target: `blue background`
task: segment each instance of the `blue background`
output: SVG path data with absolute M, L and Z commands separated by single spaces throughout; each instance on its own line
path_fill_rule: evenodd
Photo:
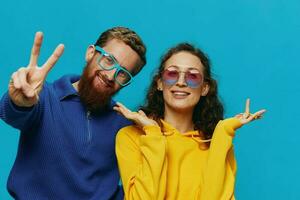
M 133 1 L 69 1 L 57 0 L 47 1 L 23 0 L 1 1 L 0 12 L 1 35 L 0 40 L 0 95 L 6 91 L 11 74 L 20 67 L 28 65 L 30 50 L 35 32 L 40 30 L 44 32 L 44 40 L 38 64 L 43 63 L 51 53 L 58 43 L 64 43 L 66 48 L 64 54 L 46 79 L 52 81 L 67 73 L 81 73 L 84 63 L 84 55 L 88 45 L 94 43 L 100 33 L 110 27 L 120 25 L 130 27 L 141 35 L 148 48 L 148 63 L 140 74 L 135 78 L 135 82 L 121 91 L 115 98 L 134 110 L 142 102 L 153 71 L 159 63 L 159 58 L 167 48 L 181 41 L 190 41 L 202 48 L 211 58 L 214 72 L 219 83 L 220 95 L 226 107 L 226 117 L 243 111 L 245 99 L 250 96 L 252 111 L 264 108 L 268 110 L 264 119 L 246 126 L 238 131 L 234 142 L 238 166 L 236 189 L 236 197 L 241 200 L 292 199 L 300 199 L 299 183 L 300 173 L 299 145 L 300 135 L 297 125 L 300 111 L 298 105 L 300 94 L 299 78 L 300 68 L 299 54 L 300 50 L 300 0 L 235 0 L 219 1 L 215 0 L 203 1 L 190 0 L 178 1 L 171 0 Z M 0 121 L 0 200 L 10 199 L 6 189 L 7 177 L 15 159 L 18 143 L 18 131 Z

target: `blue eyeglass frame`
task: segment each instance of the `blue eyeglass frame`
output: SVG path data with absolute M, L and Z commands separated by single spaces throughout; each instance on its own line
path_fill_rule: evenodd
M 127 86 L 128 85 L 132 82 L 133 77 L 130 72 L 123 67 L 119 65 L 118 61 L 114 58 L 114 56 L 108 53 L 102 48 L 96 45 L 95 46 L 95 50 L 99 52 L 102 55 L 98 58 L 97 62 L 100 67 L 104 70 L 111 71 L 109 70 L 117 69 L 115 73 L 114 74 L 114 79 L 117 83 L 123 87 Z M 112 67 L 108 68 L 104 68 L 100 63 L 100 61 L 103 56 L 103 55 L 108 56 L 114 61 L 114 65 Z M 119 71 L 124 71 L 128 74 L 130 78 L 129 81 L 124 84 L 118 81 L 117 79 L 117 75 Z

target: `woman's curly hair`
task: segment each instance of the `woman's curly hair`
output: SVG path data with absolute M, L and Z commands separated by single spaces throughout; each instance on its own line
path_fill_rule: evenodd
M 206 96 L 202 96 L 194 109 L 193 116 L 194 129 L 199 131 L 203 133 L 204 139 L 210 139 L 216 126 L 219 121 L 223 119 L 224 111 L 223 105 L 220 101 L 218 96 L 217 83 L 212 77 L 211 72 L 210 62 L 207 56 L 200 49 L 195 47 L 191 44 L 187 43 L 181 43 L 169 49 L 165 55 L 161 59 L 160 65 L 158 71 L 155 75 L 148 91 L 146 98 L 146 104 L 140 108 L 147 114 L 147 115 L 157 121 L 161 125 L 160 119 L 164 119 L 164 101 L 162 91 L 157 90 L 157 81 L 160 79 L 165 66 L 166 61 L 175 54 L 183 51 L 191 53 L 199 58 L 204 67 L 204 80 L 209 86 L 209 91 Z

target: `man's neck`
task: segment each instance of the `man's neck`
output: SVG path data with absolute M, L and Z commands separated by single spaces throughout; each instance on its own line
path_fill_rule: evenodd
M 72 84 L 72 85 L 78 93 L 79 90 L 78 89 L 79 80 L 73 83 Z

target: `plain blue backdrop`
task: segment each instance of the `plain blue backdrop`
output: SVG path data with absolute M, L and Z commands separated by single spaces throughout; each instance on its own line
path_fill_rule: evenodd
M 238 168 L 236 187 L 236 196 L 238 200 L 251 200 L 282 199 L 295 200 L 300 199 L 299 183 L 300 175 L 300 133 L 297 123 L 299 123 L 300 67 L 299 55 L 300 51 L 300 0 L 238 0 L 216 1 L 189 0 L 179 1 L 172 0 L 132 1 L 102 1 L 98 0 L 82 1 L 65 1 L 61 0 L 43 1 L 31 0 L 21 1 L 1 1 L 0 14 L 0 96 L 6 91 L 11 74 L 20 67 L 27 65 L 35 31 L 44 31 L 44 40 L 38 64 L 43 63 L 59 43 L 65 43 L 65 52 L 46 79 L 50 82 L 67 73 L 81 73 L 84 63 L 84 55 L 88 45 L 94 43 L 100 33 L 110 27 L 120 25 L 130 27 L 140 34 L 148 48 L 147 56 L 148 62 L 144 69 L 135 79 L 133 84 L 124 89 L 115 97 L 133 110 L 142 103 L 154 69 L 158 65 L 160 56 L 171 46 L 182 41 L 188 41 L 196 44 L 208 54 L 212 61 L 214 74 L 219 83 L 220 94 L 226 109 L 226 117 L 243 111 L 245 99 L 250 96 L 252 112 L 265 107 L 268 110 L 263 119 L 244 127 L 238 131 L 234 141 Z M 19 132 L 0 120 L 0 200 L 11 200 L 6 190 L 6 181 L 14 161 L 18 145 Z

